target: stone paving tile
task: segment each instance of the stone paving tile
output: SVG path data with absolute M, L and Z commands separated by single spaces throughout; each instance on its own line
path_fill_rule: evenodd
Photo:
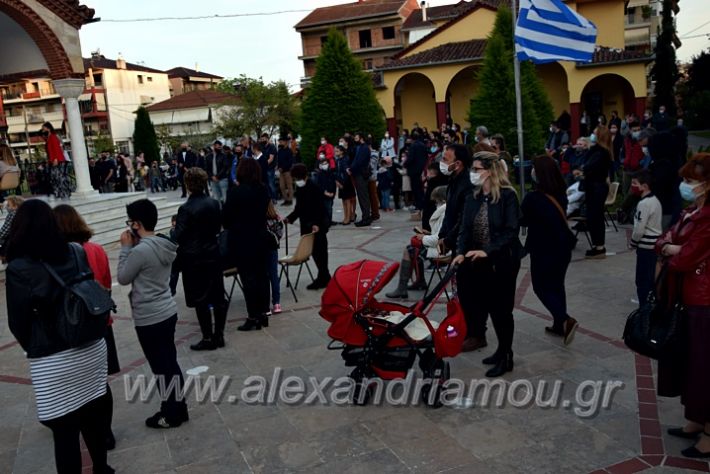
M 564 397 L 569 399 L 584 380 L 621 380 L 625 389 L 616 392 L 611 407 L 588 418 L 577 417 L 571 409 L 516 408 L 507 403 L 501 407 L 480 407 L 481 394 L 476 394 L 474 407 L 376 406 L 249 404 L 239 399 L 248 376 L 259 375 L 270 381 L 276 367 L 282 367 L 284 376 L 331 378 L 346 376 L 353 369 L 345 367 L 339 351 L 327 351 L 329 324 L 318 315 L 320 292 L 305 291 L 308 277 L 301 281 L 296 304 L 289 291 L 282 287 L 283 314 L 272 316 L 269 329 L 244 334 L 234 330 L 246 313 L 242 292 L 236 288 L 230 307 L 225 348 L 214 352 L 191 352 L 188 345 L 200 339 L 194 310 L 186 308 L 181 290 L 178 295 L 178 358 L 183 370 L 206 365 L 204 376 L 231 376 L 231 382 L 221 403 L 189 401 L 191 420 L 177 430 L 157 431 L 144 427 L 144 419 L 158 410 L 158 400 L 128 403 L 125 399 L 123 375 L 112 380 L 116 450 L 109 454 L 109 463 L 120 472 L 152 473 L 295 472 L 395 473 L 422 472 L 474 473 L 560 473 L 594 471 L 633 459 L 640 454 L 639 415 L 656 416 L 649 406 L 640 407 L 636 390 L 636 366 L 633 354 L 608 342 L 620 339 L 627 313 L 632 310 L 634 255 L 625 250 L 625 231 L 607 233 L 607 248 L 616 254 L 603 261 L 583 261 L 583 245 L 576 249 L 567 278 L 569 310 L 583 325 L 572 346 L 566 348 L 559 339 L 544 334 L 547 312 L 529 287 L 515 312 L 515 370 L 502 378 L 506 389 L 521 379 L 564 382 Z M 0 474 L 54 472 L 51 432 L 37 422 L 31 386 L 14 382 L 28 377 L 28 362 L 10 334 L 4 316 L 0 321 Z M 413 226 L 406 212 L 385 214 L 376 228 L 358 229 L 335 226 L 329 235 L 331 267 L 376 255 L 398 261 Z M 150 374 L 129 317 L 128 288 L 115 286 L 113 293 L 120 310 L 113 327 L 118 343 L 120 361 L 131 377 Z M 450 360 L 452 376 L 468 383 L 482 378 L 486 368 L 480 361 L 496 349 L 496 337 L 489 322 L 488 348 Z M 682 424 L 683 410 L 676 399 L 657 399 L 664 452 L 675 457 L 689 442 L 665 436 L 665 428 Z M 518 283 L 529 285 L 528 261 L 524 259 Z M 436 304 L 430 318 L 439 321 L 444 316 L 445 304 Z M 293 250 L 298 239 L 296 226 L 289 227 L 289 248 Z M 649 471 L 662 473 L 685 472 L 664 465 Z M 108 254 L 115 270 L 118 252 L 115 247 Z M 413 292 L 407 305 L 424 295 Z M 393 280 L 383 294 L 398 284 Z M 236 395 L 237 404 L 227 400 Z

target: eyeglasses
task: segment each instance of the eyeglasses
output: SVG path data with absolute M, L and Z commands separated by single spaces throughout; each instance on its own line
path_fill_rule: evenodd
M 135 221 L 131 220 L 126 220 L 125 222 L 126 226 L 130 227 Z

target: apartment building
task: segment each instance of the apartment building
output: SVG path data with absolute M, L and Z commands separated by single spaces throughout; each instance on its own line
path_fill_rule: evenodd
M 176 67 L 165 71 L 168 75 L 170 84 L 170 91 L 171 97 L 195 91 L 201 91 L 213 89 L 215 86 L 222 82 L 223 77 L 197 70 L 184 67 Z

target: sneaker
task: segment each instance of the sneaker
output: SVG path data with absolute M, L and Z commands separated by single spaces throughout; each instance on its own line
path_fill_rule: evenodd
M 272 314 L 278 314 L 282 312 L 282 308 L 280 304 L 274 304 L 272 312 L 274 313 Z
M 157 413 L 150 417 L 145 420 L 146 426 L 151 428 L 158 429 L 163 429 L 176 428 L 180 426 L 184 421 L 188 421 L 182 419 L 169 421 L 165 415 L 161 412 L 157 412 Z
M 606 249 L 604 248 L 600 249 L 594 248 L 587 251 L 586 250 L 585 257 L 587 259 L 605 259 L 606 257 Z

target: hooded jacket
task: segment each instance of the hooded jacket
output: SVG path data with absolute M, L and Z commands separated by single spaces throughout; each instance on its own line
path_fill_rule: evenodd
M 122 285 L 133 284 L 129 297 L 135 326 L 145 326 L 157 324 L 171 317 L 177 313 L 177 306 L 171 295 L 169 284 L 172 262 L 175 261 L 177 245 L 163 234 L 142 238 L 135 247 L 126 246 L 122 247 L 119 257 L 117 280 Z

